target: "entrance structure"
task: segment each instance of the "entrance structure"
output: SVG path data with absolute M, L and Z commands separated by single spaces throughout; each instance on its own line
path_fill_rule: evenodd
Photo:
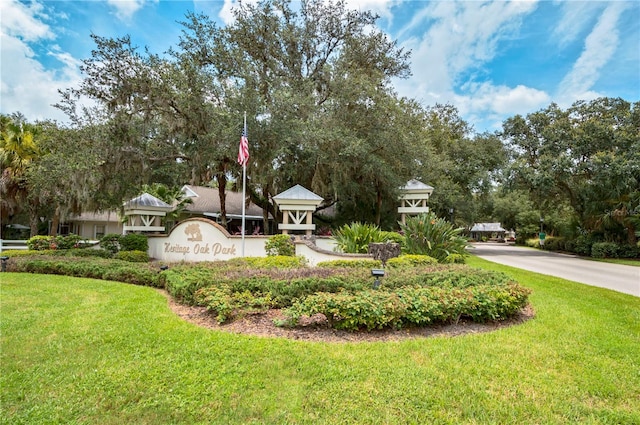
M 401 221 L 404 225 L 406 222 L 406 215 L 416 215 L 430 212 L 427 204 L 428 200 L 434 189 L 432 186 L 423 183 L 415 179 L 411 179 L 405 186 L 401 188 L 401 195 L 399 199 L 401 201 L 401 205 L 398 209 L 398 213 L 401 214 Z
M 278 225 L 283 234 L 287 234 L 291 231 L 304 231 L 308 237 L 316 227 L 312 220 L 313 213 L 323 200 L 323 198 L 300 185 L 296 185 L 272 198 L 280 210 L 283 214 L 283 222 Z
M 173 207 L 161 200 L 147 193 L 143 194 L 129 201 L 124 204 L 124 214 L 127 218 L 127 222 L 123 227 L 123 233 L 134 232 L 165 232 L 165 226 L 161 224 L 162 217 L 166 216 L 167 212 L 171 211 Z

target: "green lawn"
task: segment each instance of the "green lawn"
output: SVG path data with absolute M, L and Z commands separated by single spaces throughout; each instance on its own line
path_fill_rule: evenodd
M 165 297 L 153 289 L 119 283 L 47 275 L 0 274 L 0 307 L 1 351 L 0 356 L 1 424 L 79 423 L 94 424 L 298 423 L 319 424 L 413 423 L 418 424 L 640 424 L 640 298 L 506 267 L 472 257 L 471 265 L 505 271 L 534 291 L 530 298 L 538 316 L 525 324 L 486 334 L 386 342 L 337 344 L 301 342 L 222 333 L 199 328 L 181 320 L 168 309 Z

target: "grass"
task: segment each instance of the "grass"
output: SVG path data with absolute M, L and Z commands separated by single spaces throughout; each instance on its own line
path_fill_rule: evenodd
M 5 273 L 0 276 L 0 407 L 0 423 L 23 424 L 55 423 L 74 424 L 241 424 L 394 424 L 398 423 L 467 424 L 575 424 L 640 424 L 640 298 L 502 266 L 473 257 L 468 261 L 475 266 L 504 271 L 534 291 L 530 298 L 538 316 L 525 324 L 485 334 L 410 340 L 398 342 L 336 344 L 303 342 L 230 334 L 202 329 L 181 320 L 168 309 L 165 296 L 150 288 L 103 281 L 55 276 Z
M 589 257 L 585 257 L 585 258 L 593 261 L 597 261 L 616 264 L 627 265 L 631 266 L 640 267 L 640 259 L 619 259 L 621 258 L 615 259 L 608 258 L 604 259 L 600 259 Z

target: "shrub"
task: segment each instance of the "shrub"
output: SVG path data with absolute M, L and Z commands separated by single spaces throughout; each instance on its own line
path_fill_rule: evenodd
M 405 240 L 404 249 L 407 254 L 416 254 L 427 255 L 437 259 L 440 262 L 444 262 L 448 255 L 453 254 L 467 255 L 466 251 L 466 247 L 468 243 L 465 238 L 460 236 L 462 228 L 454 228 L 451 223 L 443 219 L 439 218 L 432 213 L 412 217 L 408 217 L 406 224 L 400 224 L 405 236 Z
M 227 286 L 221 286 L 208 288 L 204 291 L 199 291 L 196 296 L 196 302 L 200 305 L 206 306 L 207 310 L 215 314 L 218 323 L 223 323 L 234 318 L 240 314 L 248 314 L 264 312 L 271 308 L 274 304 L 270 294 L 256 295 L 248 291 L 240 292 L 234 292 Z
M 306 265 L 307 261 L 304 257 L 300 256 L 295 257 L 285 256 L 270 256 L 268 257 L 251 257 L 235 258 L 228 261 L 230 264 L 256 268 L 294 268 Z
M 66 251 L 65 255 L 69 256 L 84 257 L 89 257 L 110 258 L 113 256 L 112 253 L 103 249 L 76 248 L 70 249 Z
M 116 254 L 120 249 L 120 241 L 121 235 L 117 234 L 107 234 L 101 238 L 99 243 L 101 248 L 112 253 L 112 254 Z
M 367 269 L 378 268 L 382 267 L 382 263 L 380 260 L 368 259 L 361 259 L 347 260 L 342 259 L 338 260 L 330 260 L 317 263 L 315 267 L 326 268 L 358 268 Z
M 290 235 L 282 234 L 278 234 L 270 237 L 265 244 L 265 250 L 268 256 L 295 256 L 295 246 L 291 239 Z
M 619 248 L 618 255 L 619 253 L 619 258 L 628 258 L 632 259 L 640 257 L 640 245 L 636 246 L 626 244 L 624 245 L 620 245 Z
M 51 236 L 36 235 L 27 240 L 27 245 L 29 250 L 34 250 L 38 251 L 51 249 L 50 248 L 53 241 L 53 237 Z
M 130 262 L 145 263 L 149 262 L 149 257 L 146 251 L 137 251 L 134 250 L 130 251 L 122 251 L 118 252 L 115 256 L 116 259 L 125 261 Z
M 553 251 L 564 251 L 566 248 L 566 243 L 564 238 L 560 237 L 546 237 L 543 247 L 543 249 Z
M 53 239 L 56 245 L 56 249 L 66 249 L 79 248 L 82 238 L 78 235 L 72 234 L 62 236 L 57 236 Z
M 345 225 L 338 229 L 333 233 L 333 237 L 336 241 L 336 248 L 342 252 L 347 253 L 367 253 L 369 244 L 376 243 L 385 242 L 385 233 L 380 230 L 378 226 L 370 224 L 364 224 L 357 222 L 349 225 Z
M 619 254 L 619 248 L 618 244 L 610 242 L 600 242 L 592 244 L 591 256 L 595 258 L 618 258 Z
M 575 250 L 574 252 L 580 255 L 586 256 L 590 256 L 592 251 L 592 245 L 594 244 L 594 240 L 590 236 L 586 235 L 581 235 L 576 238 L 575 243 Z
M 387 261 L 387 267 L 392 268 L 412 267 L 419 266 L 426 266 L 431 265 L 438 264 L 438 260 L 432 257 L 425 255 L 418 255 L 406 254 L 398 257 L 392 258 Z
M 402 246 L 404 242 L 405 237 L 401 234 L 397 232 L 382 231 L 381 234 L 382 234 L 383 242 L 388 242 L 397 243 Z
M 453 254 L 449 254 L 444 260 L 443 263 L 448 264 L 464 264 L 466 260 L 464 255 L 459 254 L 455 253 L 451 253 Z
M 119 237 L 118 240 L 120 247 L 121 251 L 139 251 L 148 252 L 148 240 L 147 236 L 138 234 L 127 234 Z
M 31 257 L 20 257 L 12 258 L 12 271 L 48 274 L 54 274 L 110 280 L 149 286 L 159 286 L 159 272 L 150 265 L 132 264 L 127 262 L 115 260 L 107 260 L 99 258 L 86 258 L 62 256 L 58 255 L 54 256 L 39 255 Z
M 402 288 L 394 292 L 367 290 L 356 293 L 318 293 L 297 302 L 285 311 L 290 325 L 296 325 L 302 316 L 311 316 L 315 314 L 324 314 L 333 328 L 348 330 L 394 328 L 435 323 L 457 322 L 463 316 L 478 322 L 502 320 L 512 316 L 526 305 L 530 291 L 514 283 L 498 286 L 485 284 L 467 288 L 449 289 L 438 287 Z

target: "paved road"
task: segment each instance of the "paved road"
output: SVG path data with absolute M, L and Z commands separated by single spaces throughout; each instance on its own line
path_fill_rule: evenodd
M 483 244 L 473 244 L 474 249 L 470 250 L 473 254 L 490 261 L 522 269 L 559 277 L 570 280 L 590 285 L 606 288 L 640 297 L 640 267 L 621 265 L 587 260 L 570 255 L 549 252 L 503 244 L 481 243 Z

